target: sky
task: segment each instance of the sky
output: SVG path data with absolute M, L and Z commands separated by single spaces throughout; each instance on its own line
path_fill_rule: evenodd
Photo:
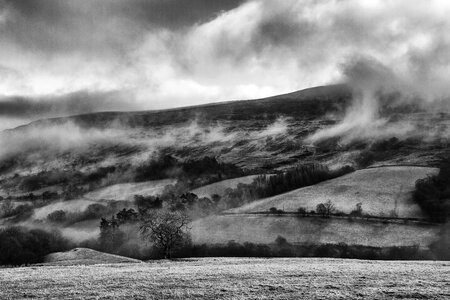
M 358 86 L 397 89 L 421 96 L 428 102 L 447 97 L 447 79 L 450 75 L 450 0 L 336 0 L 324 1 L 302 0 L 80 0 L 0 0 L 0 129 L 10 128 L 36 119 L 98 111 L 159 109 L 229 100 L 251 99 L 289 92 L 314 86 L 345 82 Z

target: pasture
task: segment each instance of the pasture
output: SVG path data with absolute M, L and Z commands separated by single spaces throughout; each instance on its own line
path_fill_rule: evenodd
M 277 299 L 450 299 L 450 262 L 434 261 L 376 261 L 306 258 L 279 258 L 275 259 L 241 258 L 206 258 L 174 261 L 155 261 L 137 264 L 110 264 L 81 266 L 49 267 L 39 266 L 24 268 L 0 269 L 0 299 L 21 299 L 25 298 L 46 299 Z
M 388 167 L 381 167 L 359 170 L 337 178 L 268 198 L 253 202 L 228 211 L 235 213 L 260 212 L 268 211 L 272 206 L 287 212 L 295 212 L 301 207 L 308 211 L 315 210 L 317 204 L 332 201 L 336 209 L 345 213 L 350 213 L 355 207 L 357 203 L 362 203 L 363 212 L 375 216 L 389 216 L 394 209 L 400 218 L 423 218 L 424 216 L 420 208 L 411 198 L 417 180 L 436 174 L 438 170 L 434 168 L 407 166 L 392 166 Z
M 283 236 L 288 242 L 296 244 L 332 244 L 345 243 L 349 245 L 360 245 L 378 247 L 401 246 L 409 246 L 418 245 L 422 248 L 427 248 L 429 244 L 437 239 L 440 228 L 439 226 L 410 223 L 385 223 L 378 221 L 357 220 L 353 221 L 343 218 L 313 218 L 290 215 L 260 214 L 231 214 L 213 216 L 197 220 L 192 223 L 191 233 L 194 244 L 206 244 L 225 243 L 231 240 L 241 243 L 247 242 L 267 244 L 273 243 L 278 236 Z

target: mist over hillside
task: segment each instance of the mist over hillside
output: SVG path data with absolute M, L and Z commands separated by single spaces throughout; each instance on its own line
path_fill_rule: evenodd
M 173 155 L 181 159 L 203 156 L 213 156 L 225 162 L 233 163 L 248 169 L 273 169 L 291 166 L 298 162 L 317 161 L 332 165 L 386 163 L 415 164 L 433 166 L 438 156 L 445 152 L 449 122 L 449 116 L 444 112 L 437 113 L 422 109 L 410 103 L 382 106 L 378 111 L 379 119 L 369 120 L 374 124 L 367 126 L 347 127 L 356 100 L 348 86 L 337 85 L 309 89 L 284 95 L 257 100 L 232 102 L 158 111 L 132 112 L 112 112 L 96 113 L 37 121 L 15 129 L 2 132 L 0 138 L 3 146 L 0 152 L 0 166 L 1 178 L 9 178 L 15 174 L 28 175 L 54 169 L 85 172 L 89 169 L 127 164 L 136 164 L 158 155 Z M 386 95 L 392 99 L 396 99 L 397 95 Z
M 101 234 L 98 221 L 128 210 L 142 212 L 164 207 L 187 212 L 193 219 L 193 243 L 203 243 L 214 236 L 214 243 L 226 243 L 235 236 L 236 241 L 271 244 L 279 235 L 296 244 L 356 244 L 360 247 L 411 247 L 418 245 L 424 250 L 438 239 L 441 231 L 436 224 L 427 225 L 427 215 L 412 200 L 414 185 L 408 175 L 415 167 L 423 167 L 416 180 L 436 172 L 443 157 L 449 155 L 450 114 L 444 111 L 436 112 L 434 104 L 426 108 L 413 101 L 405 101 L 401 93 L 381 93 L 376 96 L 377 106 L 366 113 L 357 88 L 344 84 L 318 87 L 263 99 L 226 102 L 156 111 L 102 112 L 41 120 L 0 133 L 0 139 L 3 146 L 0 150 L 0 197 L 12 206 L 1 221 L 0 226 L 16 225 L 47 230 L 59 229 L 63 236 L 80 246 L 142 258 L 148 247 L 142 242 L 135 225 L 121 225 L 127 237 L 118 249 L 101 248 L 98 238 Z M 377 177 L 379 188 L 366 190 L 362 187 L 371 185 L 370 171 L 356 172 L 342 180 L 336 179 L 322 185 L 316 183 L 366 167 L 381 167 Z M 331 220 L 316 220 L 315 206 L 332 200 L 339 212 Z M 408 189 L 389 187 L 382 180 L 389 180 L 390 172 L 385 166 L 403 166 L 400 182 L 407 181 Z M 351 216 L 357 202 L 364 203 L 364 216 L 371 220 L 347 224 L 346 216 Z M 310 167 L 312 180 L 300 178 L 296 184 L 289 175 L 299 166 Z M 272 210 L 295 215 L 281 219 L 264 214 Z M 226 223 L 231 219 L 237 227 L 246 229 L 238 237 L 235 230 Z M 294 229 L 299 223 L 307 227 L 299 237 Z M 297 209 L 305 208 L 304 220 L 298 220 Z M 421 235 L 420 241 L 407 239 L 405 235 Z M 323 190 L 323 186 L 334 186 L 333 190 Z M 418 219 L 402 225 L 396 222 L 409 222 L 409 218 Z M 275 182 L 286 189 L 273 188 Z M 349 191 L 347 196 L 339 194 L 341 190 Z M 317 223 L 326 230 L 318 232 Z M 367 238 L 374 229 L 379 233 Z M 304 190 L 309 196 L 300 198 Z M 337 227 L 341 235 L 332 231 Z M 402 211 L 414 211 L 406 215 Z

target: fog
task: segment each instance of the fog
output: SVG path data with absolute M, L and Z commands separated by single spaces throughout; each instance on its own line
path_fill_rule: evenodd
M 0 160 L 4 161 L 9 159 L 23 167 L 18 171 L 29 173 L 34 173 L 44 170 L 72 168 L 73 163 L 77 164 L 77 169 L 82 171 L 85 166 L 81 165 L 78 159 L 86 156 L 99 162 L 91 166 L 93 167 L 107 166 L 125 162 L 134 165 L 139 165 L 153 157 L 157 157 L 165 149 L 181 149 L 185 147 L 209 146 L 209 150 L 214 151 L 214 146 L 222 147 L 228 143 L 234 143 L 244 140 L 253 140 L 258 143 L 263 143 L 265 137 L 274 136 L 282 136 L 288 133 L 289 120 L 285 118 L 278 118 L 273 123 L 269 123 L 263 128 L 251 130 L 238 129 L 228 130 L 230 124 L 214 123 L 206 124 L 198 119 L 194 119 L 182 124 L 173 125 L 169 124 L 160 128 L 131 128 L 119 121 L 114 121 L 105 128 L 92 127 L 88 128 L 79 125 L 73 121 L 67 120 L 54 122 L 50 121 L 38 122 L 12 130 L 5 131 L 0 134 Z
M 333 137 L 339 137 L 341 143 L 345 144 L 356 140 L 383 139 L 391 137 L 396 137 L 402 139 L 409 137 L 432 138 L 448 138 L 448 129 L 440 133 L 425 131 L 418 126 L 426 125 L 433 128 L 432 115 L 438 111 L 443 112 L 449 112 L 450 106 L 450 92 L 446 87 L 447 81 L 438 70 L 423 73 L 416 62 L 409 62 L 406 70 L 396 70 L 388 67 L 373 58 L 361 57 L 355 57 L 342 66 L 346 84 L 351 88 L 353 95 L 353 102 L 347 110 L 343 119 L 334 126 L 319 131 L 311 135 L 307 140 L 312 143 Z M 392 121 L 384 112 L 396 108 L 405 111 L 416 109 L 430 113 L 428 122 L 420 124 L 414 122 L 408 118 Z M 432 60 L 432 57 L 422 57 L 422 60 Z M 430 75 L 436 80 L 428 83 Z

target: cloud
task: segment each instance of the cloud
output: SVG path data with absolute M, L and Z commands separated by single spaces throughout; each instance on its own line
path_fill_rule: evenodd
M 18 97 L 11 96 L 0 99 L 0 117 L 27 117 L 40 118 L 52 116 L 61 116 L 88 113 L 95 111 L 128 110 L 138 109 L 138 105 L 133 105 L 132 101 L 127 100 L 127 94 L 125 91 L 119 92 L 91 93 L 87 91 L 81 91 L 61 96 L 44 96 L 35 98 L 29 97 Z
M 419 96 L 427 101 L 447 98 L 445 79 L 450 75 L 450 22 L 448 18 L 450 6 L 445 0 L 415 1 L 413 6 L 408 0 L 389 1 L 385 0 L 358 1 L 346 0 L 321 2 L 310 0 L 296 1 L 292 0 L 280 1 L 257 0 L 237 1 L 186 0 L 74 1 L 64 0 L 22 1 L 2 0 L 0 6 L 0 94 L 7 96 L 27 96 L 38 101 L 45 96 L 60 97 L 82 91 L 100 95 L 115 91 L 127 91 L 131 105 L 144 109 L 172 107 L 224 100 L 256 98 L 318 85 L 357 79 L 358 72 L 366 72 L 363 67 L 369 65 L 370 74 L 363 73 L 368 78 L 409 93 L 409 97 Z M 393 80 L 386 80 L 386 74 Z

